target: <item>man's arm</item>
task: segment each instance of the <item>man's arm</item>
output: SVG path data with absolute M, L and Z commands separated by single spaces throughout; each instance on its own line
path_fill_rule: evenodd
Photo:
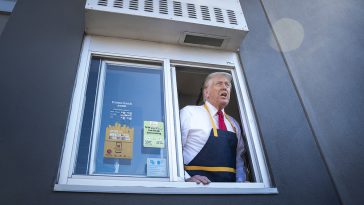
M 191 128 L 191 124 L 192 114 L 188 108 L 189 107 L 186 107 L 180 110 L 181 135 L 182 147 L 182 148 L 186 145 L 190 128 Z M 202 183 L 203 184 L 205 185 L 210 183 L 211 182 L 207 177 L 198 175 L 190 176 L 185 170 L 185 181 L 188 182 L 195 182 L 198 184 Z
M 238 141 L 236 153 L 237 153 L 236 158 L 236 182 L 242 182 L 246 181 L 246 175 L 244 165 L 243 154 L 245 149 L 241 131 L 239 124 L 236 121 L 236 120 L 231 117 L 231 118 L 233 121 L 234 125 L 236 128 L 236 133 Z
M 180 116 L 181 132 L 181 136 L 182 146 L 183 148 L 186 144 L 189 131 L 191 126 L 190 126 L 192 114 L 191 111 L 190 113 L 188 107 L 184 107 L 184 108 L 180 110 Z

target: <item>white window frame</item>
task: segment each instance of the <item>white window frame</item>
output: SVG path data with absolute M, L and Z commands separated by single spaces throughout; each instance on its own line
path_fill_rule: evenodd
M 237 53 L 226 51 L 164 44 L 126 39 L 120 39 L 96 36 L 86 36 L 83 45 L 73 95 L 60 165 L 58 180 L 54 187 L 54 191 L 97 192 L 129 193 L 164 194 L 273 194 L 279 192 L 272 185 L 252 107 L 239 59 Z M 76 175 L 72 173 L 76 163 L 77 148 L 80 132 L 80 124 L 82 120 L 82 113 L 90 63 L 93 55 L 102 56 L 110 58 L 132 60 L 136 61 L 160 63 L 163 67 L 166 135 L 168 140 L 169 179 L 128 177 L 108 176 Z M 177 92 L 175 69 L 178 65 L 206 68 L 212 68 L 231 71 L 237 95 L 242 125 L 246 136 L 256 180 L 258 182 L 244 183 L 211 183 L 207 185 L 199 185 L 193 182 L 184 182 L 184 175 Z
M 95 117 L 93 129 L 91 138 L 92 140 L 91 145 L 91 149 L 90 153 L 91 153 L 89 169 L 88 174 L 91 175 L 101 175 L 105 176 L 107 174 L 95 174 L 95 169 L 96 151 L 100 138 L 96 135 L 100 132 L 101 120 L 102 104 L 104 95 L 100 95 L 97 96 L 95 113 Z M 119 62 L 110 60 L 103 60 L 102 63 L 99 76 L 100 76 L 98 89 L 96 93 L 104 93 L 104 89 L 106 70 L 107 65 L 124 66 L 131 66 L 136 68 L 138 67 L 144 69 L 148 69 L 163 70 L 162 62 L 158 62 L 161 64 L 160 66 L 144 64 L 134 63 Z M 151 181 L 149 180 L 156 181 L 166 181 L 166 178 L 144 178 L 138 179 L 135 177 L 143 177 L 135 175 L 133 176 L 129 175 L 131 180 L 142 180 Z M 110 175 L 111 176 L 121 176 L 123 175 Z M 168 123 L 167 125 L 167 131 L 168 129 Z M 127 178 L 125 175 L 123 178 Z M 166 104 L 166 102 L 163 103 Z M 168 160 L 171 161 L 171 159 Z M 171 170 L 168 171 L 171 172 Z
M 0 12 L 11 13 L 13 10 L 15 6 L 16 2 L 17 1 L 1 0 L 0 1 Z

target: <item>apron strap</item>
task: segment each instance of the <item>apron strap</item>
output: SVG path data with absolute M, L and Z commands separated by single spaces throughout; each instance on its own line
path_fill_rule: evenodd
M 186 165 L 184 166 L 185 170 L 192 171 L 196 170 L 200 171 L 217 172 L 229 172 L 236 173 L 236 169 L 229 167 L 218 167 L 202 166 L 188 166 Z
M 207 111 L 209 115 L 213 130 L 214 137 L 218 137 L 218 134 L 217 129 L 211 114 L 206 104 L 205 102 L 204 107 Z M 236 133 L 236 129 L 231 120 L 229 116 L 224 113 L 224 115 L 227 119 L 233 128 L 235 133 Z
M 224 114 L 225 116 L 231 125 L 235 133 L 237 133 L 236 127 L 234 125 L 230 117 L 230 116 L 225 113 Z

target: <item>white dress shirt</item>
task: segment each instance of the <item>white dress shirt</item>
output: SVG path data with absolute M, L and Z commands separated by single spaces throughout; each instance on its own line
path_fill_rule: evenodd
M 180 110 L 180 114 L 182 141 L 184 164 L 190 163 L 201 150 L 203 148 L 209 137 L 212 129 L 212 125 L 210 119 L 209 114 L 203 105 L 201 106 L 187 106 Z M 236 181 L 239 182 L 245 181 L 244 164 L 242 156 L 244 150 L 244 146 L 239 125 L 234 119 L 230 117 L 230 119 L 236 128 L 238 141 L 237 145 L 236 168 Z M 217 114 L 218 110 L 212 105 L 206 101 L 207 106 L 211 114 L 216 126 L 218 126 L 218 116 Z M 224 116 L 224 120 L 228 131 L 235 132 L 232 126 L 228 120 Z M 187 178 L 191 177 L 186 172 L 184 173 L 188 176 L 184 176 Z M 224 110 L 221 111 L 224 113 Z

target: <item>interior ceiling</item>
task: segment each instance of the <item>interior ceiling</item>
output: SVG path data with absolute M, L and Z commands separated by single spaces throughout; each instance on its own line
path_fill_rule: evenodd
M 201 71 L 197 72 L 190 69 L 187 69 L 183 68 L 181 69 L 177 69 L 177 83 L 178 93 L 183 95 L 192 96 L 198 96 L 203 85 L 203 82 L 208 73 L 201 73 Z

